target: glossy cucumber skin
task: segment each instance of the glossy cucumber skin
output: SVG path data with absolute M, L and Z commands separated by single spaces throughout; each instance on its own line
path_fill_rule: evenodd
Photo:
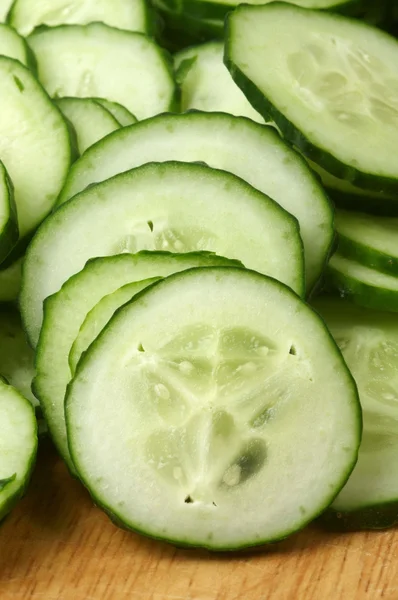
M 224 62 L 236 84 L 240 87 L 253 107 L 262 115 L 266 122 L 273 122 L 281 132 L 283 136 L 291 145 L 295 147 L 306 157 L 336 177 L 348 181 L 357 187 L 382 192 L 398 194 L 398 178 L 386 177 L 366 172 L 345 164 L 324 149 L 317 146 L 292 123 L 278 109 L 264 94 L 241 70 L 230 57 L 231 53 L 230 47 L 233 42 L 233 35 L 231 19 L 236 18 L 240 10 L 248 11 L 251 7 L 247 5 L 243 5 L 226 17 L 225 34 L 225 47 Z M 357 21 L 358 27 L 369 28 L 368 24 Z M 380 35 L 386 35 L 382 31 Z
M 348 210 L 358 211 L 359 210 L 370 214 L 393 217 L 398 216 L 398 193 L 396 198 L 380 195 L 379 197 L 366 195 L 352 194 L 336 190 L 326 187 L 326 190 L 329 196 L 338 207 Z

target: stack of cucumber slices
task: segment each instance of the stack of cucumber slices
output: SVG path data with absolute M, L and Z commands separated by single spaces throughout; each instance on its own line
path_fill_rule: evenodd
M 177 544 L 229 550 L 280 540 L 321 516 L 324 524 L 352 529 L 385 527 L 398 523 L 398 315 L 398 185 L 395 145 L 398 138 L 398 43 L 392 36 L 366 22 L 382 23 L 394 8 L 387 0 L 374 12 L 367 1 L 300 0 L 249 5 L 201 0 L 147 4 L 142 0 L 82 0 L 65 9 L 64 1 L 17 0 L 0 4 L 0 84 L 2 88 L 0 134 L 0 520 L 25 492 L 36 456 L 38 433 L 50 436 L 70 472 L 86 486 L 96 504 L 124 527 Z M 180 50 L 172 58 L 160 43 Z M 155 11 L 165 18 L 162 30 Z

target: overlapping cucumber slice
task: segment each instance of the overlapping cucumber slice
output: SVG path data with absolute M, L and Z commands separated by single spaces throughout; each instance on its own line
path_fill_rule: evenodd
M 285 137 L 313 161 L 340 179 L 346 179 L 358 187 L 368 188 L 377 192 L 398 193 L 398 166 L 394 156 L 398 131 L 397 77 L 398 44 L 396 40 L 378 29 L 357 21 L 325 12 L 307 10 L 284 3 L 275 2 L 261 7 L 241 6 L 228 17 L 226 48 L 226 62 L 233 77 L 256 109 L 266 118 L 274 121 Z
M 317 315 L 288 288 L 271 279 L 241 268 L 208 268 L 191 269 L 157 282 L 118 311 L 80 362 L 66 398 L 66 416 L 69 445 L 77 472 L 97 503 L 128 528 L 177 543 L 220 549 L 232 549 L 273 541 L 300 529 L 329 505 L 343 485 L 355 464 L 361 429 L 361 418 L 355 384 L 332 338 Z M 117 411 L 112 399 L 118 397 Z
M 391 314 L 361 309 L 341 300 L 335 300 L 328 298 L 320 298 L 313 304 L 325 320 L 341 350 L 358 386 L 364 421 L 364 432 L 357 465 L 346 485 L 337 497 L 326 516 L 331 525 L 354 529 L 382 528 L 396 524 L 398 520 L 398 464 L 396 458 L 398 450 L 398 317 Z
M 3 163 L 0 160 L 0 265 L 8 255 L 18 241 L 19 233 L 13 187 Z
M 37 449 L 37 424 L 33 408 L 29 402 L 4 380 L 0 376 L 0 505 L 0 521 L 7 515 L 24 493 L 28 484 L 35 461 Z
M 297 221 L 274 201 L 234 175 L 199 164 L 169 162 L 147 164 L 90 187 L 59 208 L 43 224 L 29 246 L 24 263 L 23 281 L 20 302 L 24 324 L 31 343 L 36 346 L 42 322 L 43 299 L 57 291 L 66 280 L 81 269 L 89 258 L 143 250 L 166 250 L 180 253 L 202 250 L 212 251 L 222 256 L 239 260 L 246 266 L 278 278 L 300 294 L 304 293 L 304 275 L 303 248 Z

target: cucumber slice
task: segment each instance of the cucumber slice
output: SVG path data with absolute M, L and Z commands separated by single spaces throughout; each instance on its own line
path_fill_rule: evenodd
M 115 311 L 134 297 L 139 292 L 160 279 L 159 277 L 154 277 L 146 280 L 126 284 L 117 290 L 103 297 L 87 314 L 81 326 L 78 334 L 71 348 L 69 355 L 69 364 L 72 376 L 75 372 L 79 361 L 82 355 L 96 339 L 113 315 Z
M 120 103 L 135 114 L 139 120 L 173 108 L 175 92 L 172 70 L 164 51 L 149 38 L 142 34 L 119 30 L 100 23 L 92 23 L 84 26 L 70 25 L 41 29 L 29 36 L 29 42 L 37 58 L 39 78 L 50 95 L 57 97 L 103 97 Z
M 0 102 L 0 155 L 14 185 L 20 237 L 32 232 L 51 210 L 63 184 L 71 162 L 71 148 L 68 128 L 60 112 L 51 102 L 47 95 L 28 69 L 16 60 L 0 56 L 0 84 L 2 92 Z
M 110 112 L 122 127 L 128 126 L 133 124 L 137 122 L 136 117 L 122 105 L 116 102 L 112 102 L 108 100 L 101 98 L 94 98 L 95 101 L 100 104 L 109 112 Z
M 13 2 L 13 0 L 0 0 L 0 22 L 4 22 L 6 19 L 10 9 Z
M 19 235 L 16 210 L 14 199 L 13 187 L 3 163 L 0 160 L 0 264 L 8 255 L 18 240 Z
M 99 182 L 116 174 L 148 162 L 172 160 L 204 162 L 213 167 L 223 169 L 237 175 L 275 200 L 298 219 L 305 250 L 306 282 L 309 290 L 313 288 L 322 271 L 330 251 L 334 236 L 332 208 L 318 180 L 299 156 L 283 142 L 273 128 L 259 125 L 245 119 L 222 114 L 194 112 L 182 115 L 162 115 L 136 125 L 132 128 L 115 133 L 92 148 L 80 159 L 73 166 L 59 200 L 62 203 L 95 182 Z
M 29 402 L 13 388 L 0 378 L 0 438 L 1 442 L 0 451 L 0 521 L 6 516 L 25 492 L 35 461 L 37 450 L 37 425 L 33 409 Z
M 366 266 L 381 272 L 398 276 L 398 219 L 371 216 L 360 213 L 347 212 L 340 210 L 336 216 L 336 226 L 339 237 L 339 253 Z
M 133 31 L 148 32 L 148 14 L 145 0 L 92 0 L 80 0 L 73 2 L 62 0 L 15 0 L 8 18 L 9 23 L 24 36 L 28 35 L 39 25 L 55 26 L 65 24 L 85 24 L 96 21 L 102 22 L 114 27 Z
M 31 51 L 23 37 L 22 37 L 12 28 L 5 24 L 0 23 L 0 55 L 6 56 L 18 60 L 23 64 L 35 71 L 35 60 Z
M 387 527 L 398 523 L 398 465 L 396 459 L 398 449 L 397 408 L 397 399 L 398 317 L 394 315 L 361 309 L 343 301 L 324 298 L 318 298 L 314 305 L 325 320 L 330 330 L 341 349 L 347 364 L 357 383 L 363 411 L 364 423 L 363 441 L 360 448 L 358 462 L 349 480 L 332 505 L 332 512 L 325 515 L 332 524 L 354 529 Z
M 118 291 L 120 287 L 128 283 L 136 287 L 135 292 L 148 285 L 148 278 L 167 276 L 175 272 L 199 266 L 207 267 L 215 265 L 237 265 L 234 261 L 206 253 L 175 254 L 159 252 L 141 252 L 135 255 L 127 254 L 90 260 L 83 270 L 70 278 L 62 287 L 60 291 L 46 300 L 44 304 L 44 319 L 37 350 L 36 361 L 37 375 L 34 382 L 35 393 L 39 398 L 52 437 L 60 453 L 72 471 L 75 471 L 70 458 L 67 442 L 64 415 L 64 396 L 72 374 L 69 358 L 73 343 L 78 336 L 86 317 L 103 297 Z
M 181 89 L 181 110 L 196 109 L 206 111 L 219 111 L 238 116 L 245 116 L 259 122 L 264 123 L 263 118 L 252 107 L 238 86 L 234 82 L 223 63 L 224 43 L 220 42 L 212 42 L 183 50 L 175 55 L 174 61 L 176 72 L 176 77 Z
M 40 404 L 32 392 L 31 385 L 35 374 L 34 367 L 34 353 L 28 344 L 25 333 L 22 328 L 21 322 L 19 314 L 15 308 L 3 307 L 0 310 L 0 371 L 10 384 L 18 390 L 35 408 Z
M 346 179 L 358 187 L 394 193 L 398 191 L 398 164 L 395 158 L 398 129 L 397 78 L 398 42 L 383 32 L 366 24 L 337 15 L 307 10 L 284 3 L 276 2 L 262 7 L 242 6 L 228 16 L 226 40 L 226 63 L 233 77 L 253 105 L 266 119 L 274 121 L 284 136 L 312 160 L 338 178 Z
M 76 132 L 78 149 L 81 154 L 92 145 L 113 131 L 120 129 L 120 124 L 110 112 L 100 104 L 93 99 L 85 98 L 62 98 L 55 101 L 64 115 L 72 124 Z
M 342 296 L 361 306 L 382 310 L 394 312 L 398 312 L 398 278 L 370 268 L 343 256 L 338 252 L 332 256 L 327 269 L 327 286 L 329 290 L 336 291 Z
M 17 300 L 21 289 L 22 273 L 22 268 L 23 258 L 20 258 L 7 268 L 0 270 L 0 303 L 12 303 Z
M 257 273 L 233 268 L 188 269 L 153 285 L 117 312 L 80 362 L 67 394 L 65 409 L 70 451 L 78 473 L 96 502 L 126 527 L 173 542 L 217 549 L 234 549 L 281 539 L 301 528 L 329 505 L 348 477 L 356 461 L 361 429 L 361 417 L 355 384 L 337 348 L 319 317 L 288 288 Z
M 42 319 L 42 303 L 45 298 L 58 290 L 67 279 L 82 268 L 87 260 L 93 257 L 138 251 L 143 249 L 182 252 L 209 250 L 226 257 L 241 260 L 244 265 L 277 278 L 293 288 L 297 293 L 302 294 L 304 289 L 303 249 L 297 220 L 268 197 L 233 175 L 198 164 L 170 162 L 148 164 L 120 175 L 87 189 L 53 213 L 44 223 L 29 246 L 24 264 L 23 281 L 20 300 L 24 325 L 33 346 L 37 345 Z
M 348 181 L 337 178 L 326 171 L 308 159 L 307 160 L 313 170 L 318 173 L 327 192 L 335 204 L 343 208 L 355 210 L 365 210 L 371 213 L 398 216 L 398 193 L 392 194 L 359 188 Z

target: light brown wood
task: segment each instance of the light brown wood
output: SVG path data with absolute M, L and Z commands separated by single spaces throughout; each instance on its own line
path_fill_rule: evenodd
M 175 548 L 116 528 L 100 510 L 93 506 L 88 495 L 79 483 L 71 478 L 53 450 L 44 444 L 29 492 L 0 529 L 0 600 L 345 600 L 398 600 L 398 531 L 345 534 L 327 533 L 314 526 L 284 542 L 267 549 L 224 555 Z

